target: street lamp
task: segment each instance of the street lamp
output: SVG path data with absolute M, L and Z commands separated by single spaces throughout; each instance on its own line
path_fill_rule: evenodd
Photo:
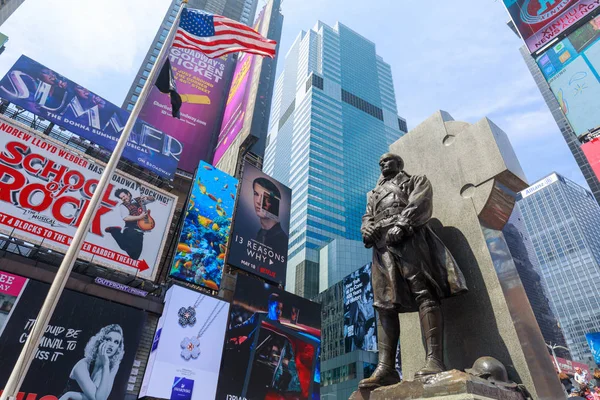
M 557 357 L 555 351 L 555 349 L 560 348 L 558 349 L 563 349 L 567 351 L 569 351 L 569 349 L 563 346 L 557 345 L 556 344 L 552 345 L 547 343 L 545 343 L 547 347 L 551 350 L 554 361 L 556 366 L 559 373 L 562 373 L 562 371 L 558 362 Z

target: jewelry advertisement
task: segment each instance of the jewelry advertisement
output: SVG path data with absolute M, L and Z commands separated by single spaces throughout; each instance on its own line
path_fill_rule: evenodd
M 174 284 L 167 292 L 163 314 L 159 321 L 142 386 L 140 397 L 172 398 L 172 392 L 176 390 L 179 396 L 185 393 L 186 399 L 195 400 L 214 398 L 217 384 L 222 355 L 224 338 L 229 310 L 229 303 Z

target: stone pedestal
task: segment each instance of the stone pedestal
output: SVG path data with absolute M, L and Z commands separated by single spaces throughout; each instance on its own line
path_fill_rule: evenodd
M 433 186 L 433 214 L 431 226 L 453 254 L 465 276 L 469 290 L 467 294 L 445 300 L 442 304 L 445 322 L 445 361 L 448 368 L 462 370 L 470 368 L 475 360 L 482 356 L 491 356 L 501 361 L 506 367 L 511 380 L 525 385 L 535 399 L 551 400 L 564 398 L 562 387 L 555 373 L 542 336 L 501 230 L 509 219 L 515 202 L 515 193 L 527 187 L 524 175 L 506 134 L 486 118 L 474 124 L 454 121 L 448 113 L 439 111 L 389 147 L 390 151 L 404 158 L 406 172 L 416 175 L 427 175 Z M 400 315 L 402 366 L 405 379 L 412 379 L 416 371 L 423 366 L 425 354 L 422 344 L 420 326 L 417 313 Z
M 515 389 L 501 387 L 487 381 L 457 370 L 452 370 L 437 375 L 428 381 L 406 381 L 399 384 L 377 389 L 373 391 L 361 390 L 354 393 L 349 400 L 407 400 L 428 399 L 451 400 L 489 400 L 493 399 L 512 400 L 525 400 L 524 396 Z

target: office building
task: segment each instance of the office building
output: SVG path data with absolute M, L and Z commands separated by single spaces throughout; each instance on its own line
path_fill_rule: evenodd
M 146 81 L 160 51 L 168 35 L 168 33 L 177 15 L 178 11 L 181 6 L 182 0 L 172 0 L 171 4 L 143 61 L 130 89 L 125 98 L 122 108 L 131 111 L 138 98 L 140 92 Z M 240 21 L 246 24 L 250 24 L 254 21 L 258 0 L 188 0 L 187 8 L 199 9 Z
M 287 280 L 286 289 L 309 299 L 319 292 L 319 250 L 333 239 L 340 238 L 361 241 L 360 222 L 365 210 L 367 192 L 373 188 L 379 176 L 378 160 L 391 144 L 407 131 L 406 120 L 398 118 L 391 68 L 377 53 L 375 44 L 339 22 L 333 27 L 318 21 L 312 30 L 301 32 L 287 54 L 283 71 L 276 81 L 263 170 L 293 189 Z
M 550 345 L 555 345 L 566 347 L 566 342 L 557 320 L 551 308 L 540 274 L 540 268 L 535 253 L 532 242 L 530 238 L 518 205 L 516 205 L 508 222 L 502 230 L 509 250 L 513 258 L 515 266 L 520 278 L 545 342 Z M 556 352 L 559 357 L 570 359 L 569 353 L 563 349 L 557 348 Z
M 592 363 L 592 355 L 585 338 L 586 333 L 600 331 L 600 256 L 600 207 L 592 194 L 580 186 L 557 173 L 553 173 L 518 194 L 517 200 L 539 264 L 541 274 L 552 309 L 560 324 L 573 360 Z
M 552 92 L 538 65 L 529 52 L 526 46 L 521 46 L 520 52 L 554 119 L 584 177 L 596 201 L 600 203 L 600 182 L 596 176 L 590 164 L 581 148 L 581 144 L 561 108 L 555 96 Z
M 0 26 L 4 23 L 25 0 L 0 0 Z
M 362 241 L 344 239 L 342 238 L 336 238 L 321 248 L 319 252 L 319 293 L 325 290 L 340 281 L 345 277 L 355 271 L 361 266 L 366 264 L 372 261 L 372 249 L 366 249 Z

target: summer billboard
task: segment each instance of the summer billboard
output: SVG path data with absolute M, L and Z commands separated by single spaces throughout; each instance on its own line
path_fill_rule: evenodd
M 77 229 L 104 170 L 104 165 L 45 136 L 39 136 L 37 132 L 0 115 L 0 232 L 61 252 L 66 252 Z M 117 171 L 112 177 L 86 237 L 79 257 L 127 273 L 147 279 L 154 279 L 178 197 Z
M 233 302 L 230 310 L 229 323 L 225 338 L 225 347 L 217 391 L 216 400 L 246 399 L 250 400 L 275 399 L 313 400 L 319 398 L 320 375 L 319 360 L 321 328 L 321 310 L 320 305 L 238 273 Z
M 131 114 L 113 104 L 37 62 L 23 55 L 17 61 L 0 82 L 0 96 L 5 99 L 78 135 L 110 151 L 114 149 L 128 119 Z M 173 179 L 182 150 L 182 143 L 138 118 L 123 153 L 123 157 L 165 178 Z
M 557 99 L 562 110 L 572 127 L 575 133 L 579 136 L 600 125 L 600 113 L 597 112 L 600 106 L 600 15 L 579 28 L 563 40 L 550 48 L 541 56 L 537 58 L 537 62 L 552 91 Z
M 172 277 L 207 287 L 214 290 L 218 290 L 220 286 L 227 244 L 229 236 L 238 183 L 237 179 L 225 173 L 202 161 L 199 165 L 192 185 L 193 185 L 177 247 L 170 273 Z
M 600 2 L 596 0 L 505 0 L 503 1 L 517 29 L 531 52 L 535 52 L 546 45 L 553 39 L 591 13 L 600 6 Z
M 21 388 L 22 399 L 69 400 L 94 398 L 96 394 L 102 393 L 105 400 L 121 400 L 125 398 L 129 377 L 141 336 L 145 318 L 144 311 L 66 289 L 59 301 Z M 10 276 L 18 286 L 14 288 L 15 300 L 12 305 L 10 315 L 0 336 L 0 391 L 5 386 L 49 289 L 48 284 L 0 271 L 0 276 Z
M 219 116 L 226 93 L 225 84 L 233 66 L 233 57 L 230 55 L 215 59 L 211 59 L 199 52 L 188 49 L 171 48 L 169 57 L 178 92 L 181 96 L 183 104 L 180 110 L 181 119 L 173 118 L 169 94 L 161 93 L 155 85 L 140 113 L 140 118 L 166 133 L 183 144 L 183 151 L 178 165 L 179 169 L 193 173 L 200 160 L 210 156 L 212 138 L 218 129 Z
M 250 164 L 246 162 L 243 169 L 243 175 L 235 217 L 227 263 L 231 265 L 258 275 L 270 281 L 285 285 L 288 249 L 290 217 L 291 190 Z
M 197 400 L 214 399 L 218 380 L 229 308 L 228 303 L 180 286 L 174 285 L 167 291 L 164 310 L 156 331 L 139 397 L 150 397 L 162 399 L 176 399 Z
M 377 331 L 376 320 L 373 305 L 373 289 L 371 283 L 371 262 L 343 279 L 344 301 L 344 328 L 345 350 L 346 353 L 356 350 L 377 351 L 377 339 L 376 335 Z

